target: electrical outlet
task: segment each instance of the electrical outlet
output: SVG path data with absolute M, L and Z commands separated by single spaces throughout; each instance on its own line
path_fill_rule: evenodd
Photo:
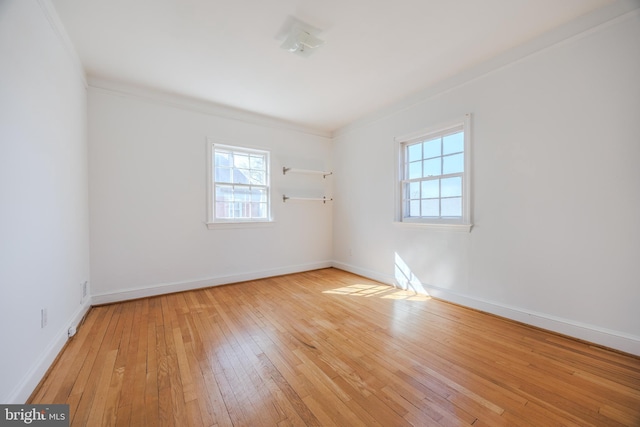
M 48 322 L 48 317 L 47 308 L 42 308 L 41 311 L 41 328 L 45 328 L 47 326 Z
M 80 303 L 83 303 L 85 300 L 87 296 L 88 288 L 88 281 L 84 281 L 81 285 L 81 296 Z

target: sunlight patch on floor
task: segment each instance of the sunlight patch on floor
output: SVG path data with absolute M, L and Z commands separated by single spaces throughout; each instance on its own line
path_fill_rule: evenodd
M 431 298 L 427 295 L 421 295 L 411 291 L 394 288 L 386 285 L 377 285 L 356 284 L 324 291 L 322 293 L 331 294 L 370 297 L 375 297 L 387 299 L 418 301 L 424 301 Z
M 414 292 L 405 290 L 396 290 L 396 291 L 388 295 L 382 297 L 382 298 L 393 299 L 401 299 L 413 301 L 426 301 L 432 298 L 428 295 L 418 294 Z

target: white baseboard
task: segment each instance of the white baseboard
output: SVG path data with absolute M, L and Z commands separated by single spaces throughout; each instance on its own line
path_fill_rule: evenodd
M 70 327 L 78 327 L 83 318 L 91 307 L 91 302 L 88 297 L 85 302 L 73 313 L 68 322 L 65 323 L 62 329 L 58 331 L 51 343 L 46 347 L 41 356 L 9 395 L 5 403 L 10 404 L 24 404 L 33 392 L 48 370 L 55 360 L 69 338 L 68 333 Z
M 439 299 L 482 311 L 558 333 L 627 353 L 640 356 L 640 337 L 629 334 L 575 321 L 500 303 L 453 291 L 433 286 L 424 285 L 429 295 Z M 331 265 L 336 268 L 351 272 L 389 285 L 398 286 L 393 276 L 347 264 L 335 261 Z
M 259 279 L 276 276 L 331 267 L 333 263 L 330 261 L 319 262 L 281 267 L 280 268 L 249 272 L 222 276 L 217 276 L 200 279 L 178 282 L 167 283 L 127 289 L 115 292 L 92 295 L 92 301 L 93 305 L 98 305 L 154 296 L 221 285 Z

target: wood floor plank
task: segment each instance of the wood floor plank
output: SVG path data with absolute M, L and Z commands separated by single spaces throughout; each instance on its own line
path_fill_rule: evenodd
M 400 426 L 404 425 L 427 426 L 640 426 L 640 358 L 632 356 L 426 297 L 401 291 L 362 277 L 331 268 L 91 308 L 76 336 L 70 340 L 28 403 L 69 403 L 72 426 L 100 425 L 133 426 Z
M 392 401 L 403 408 L 403 418 L 408 422 L 413 425 L 438 426 L 440 425 L 435 418 L 433 418 L 431 414 L 421 408 L 422 399 L 413 400 L 415 394 L 411 393 L 405 395 L 398 393 L 393 387 L 387 386 L 380 391 L 387 399 Z
M 111 383 L 111 379 L 114 375 L 114 367 L 118 352 L 118 349 L 111 349 L 107 351 L 104 359 L 104 363 L 100 368 L 100 376 L 98 381 L 94 399 L 87 417 L 86 425 L 102 425 L 106 407 L 108 394 Z
M 45 385 L 55 384 L 57 387 L 40 388 L 37 395 L 32 399 L 54 403 L 63 402 L 67 399 L 83 365 L 88 355 L 92 343 L 88 334 L 80 334 L 71 339 L 76 342 L 74 346 L 65 352 L 66 357 L 73 360 L 75 362 L 66 364 L 48 374 L 53 375 Z M 90 329 L 94 328 L 96 324 L 100 324 L 104 318 L 98 314 L 94 315 L 86 314 L 82 327 L 86 329 Z
M 232 426 L 233 424 L 230 418 L 218 384 L 214 375 L 213 369 L 208 359 L 215 357 L 209 346 L 202 346 L 200 350 L 194 352 L 194 358 L 198 363 L 193 367 L 199 371 L 198 386 L 198 397 L 201 403 L 201 412 L 206 411 L 207 415 L 203 415 L 203 420 L 207 425 L 207 420 L 210 420 L 209 425 Z M 196 332 L 201 338 L 193 342 L 201 342 L 202 337 L 210 336 L 206 323 L 202 321 L 203 311 L 198 311 L 194 316 L 194 324 Z
M 110 340 L 110 336 L 113 335 L 117 322 L 117 317 L 120 313 L 121 307 L 115 305 L 111 307 L 105 308 L 108 312 L 99 329 L 92 331 L 81 330 L 83 334 L 88 333 L 95 337 L 92 342 L 92 345 L 73 386 L 69 397 L 65 402 L 75 402 L 74 406 L 70 408 L 70 412 L 71 424 L 76 423 L 76 425 L 86 425 L 87 419 L 92 409 L 96 390 L 100 382 L 101 368 L 104 364 L 109 352 L 106 347 L 106 343 Z

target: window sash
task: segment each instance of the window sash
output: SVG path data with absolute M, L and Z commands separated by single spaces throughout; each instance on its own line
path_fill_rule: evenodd
M 261 220 L 263 221 L 268 219 L 269 195 L 269 187 L 262 185 L 248 185 L 240 184 L 216 183 L 214 186 L 215 219 L 220 220 Z
M 402 210 L 403 220 L 419 220 L 423 219 L 436 220 L 451 220 L 460 221 L 464 215 L 464 173 L 456 173 L 443 175 L 433 176 L 402 181 Z M 417 183 L 421 184 L 427 182 L 438 182 L 438 197 L 423 196 L 423 186 L 419 185 L 419 193 L 418 197 L 412 197 L 410 189 L 412 183 Z M 460 178 L 460 189 L 459 194 L 451 195 L 443 195 L 442 185 L 442 181 L 451 178 Z M 442 200 L 455 200 L 460 199 L 460 215 L 442 215 Z M 438 215 L 422 215 L 422 201 L 437 201 L 438 205 Z M 412 215 L 411 203 L 416 203 L 420 204 L 419 210 L 420 215 Z
M 444 126 L 396 139 L 397 143 L 398 163 L 397 185 L 398 191 L 397 202 L 397 221 L 427 225 L 451 225 L 471 227 L 470 186 L 470 115 L 466 114 L 464 119 Z
M 271 198 L 270 183 L 269 153 L 266 151 L 249 149 L 212 143 L 209 159 L 211 165 L 209 178 L 211 183 L 209 208 L 209 222 L 223 223 L 228 222 L 271 222 L 270 211 L 270 202 Z M 227 157 L 226 162 L 223 157 Z
M 445 138 L 459 134 L 464 141 L 464 130 L 458 127 L 433 134 L 426 135 L 416 141 L 403 143 L 403 157 L 402 204 L 402 219 L 454 220 L 458 221 L 462 220 L 464 213 L 462 196 L 464 192 L 463 184 L 464 180 L 464 145 L 457 149 L 446 151 L 445 146 Z M 444 180 L 456 177 L 460 177 L 460 194 L 453 196 L 443 196 L 441 187 Z M 422 193 L 422 185 L 412 186 L 411 183 L 422 183 L 424 182 L 438 182 L 438 194 L 434 197 L 425 197 Z M 463 169 L 459 172 L 445 173 L 447 161 L 455 158 L 457 156 L 462 156 L 462 165 L 453 165 L 453 169 Z M 442 205 L 447 205 L 446 200 L 454 201 L 458 199 L 460 205 L 454 214 L 447 215 L 447 209 Z M 418 188 L 417 198 L 411 191 L 412 187 Z M 437 214 L 433 213 L 434 208 Z

